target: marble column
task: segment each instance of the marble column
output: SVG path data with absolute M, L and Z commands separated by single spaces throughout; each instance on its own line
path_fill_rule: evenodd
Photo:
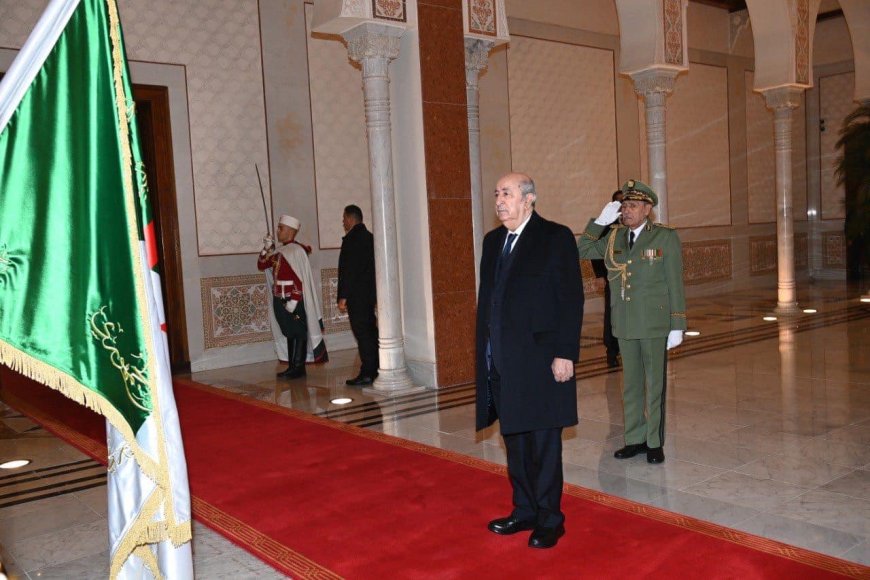
M 476 266 L 480 263 L 483 238 L 485 234 L 483 220 L 483 194 L 480 141 L 479 94 L 479 75 L 487 66 L 489 53 L 495 42 L 478 39 L 465 38 L 465 61 L 469 150 L 470 164 L 472 226 L 476 283 L 479 286 L 479 270 Z
M 673 91 L 676 78 L 681 71 L 676 69 L 658 68 L 646 70 L 631 74 L 636 92 L 643 97 L 645 106 L 646 130 L 650 187 L 656 192 L 659 202 L 656 211 L 657 219 L 662 223 L 668 223 L 669 217 L 668 208 L 666 146 L 666 96 Z
M 389 392 L 414 387 L 406 366 L 404 346 L 396 223 L 396 210 L 392 160 L 391 122 L 390 116 L 389 63 L 399 55 L 403 29 L 367 22 L 343 34 L 350 58 L 361 65 L 362 71 L 365 117 L 368 142 L 370 183 L 372 202 L 372 222 L 374 239 L 379 337 L 379 374 L 373 385 L 373 390 Z
M 776 314 L 795 314 L 799 312 L 796 295 L 794 256 L 794 226 L 792 180 L 792 111 L 798 107 L 803 88 L 784 86 L 762 91 L 768 107 L 774 111 L 775 160 L 775 182 L 777 206 L 777 232 L 778 300 L 775 310 Z

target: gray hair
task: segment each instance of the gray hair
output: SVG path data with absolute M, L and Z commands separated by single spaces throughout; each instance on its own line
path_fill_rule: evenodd
M 534 199 L 532 200 L 531 205 L 534 209 L 537 195 L 536 191 L 535 184 L 532 178 L 526 175 L 524 175 L 520 180 L 518 184 L 521 193 L 523 198 L 530 194 L 534 195 Z

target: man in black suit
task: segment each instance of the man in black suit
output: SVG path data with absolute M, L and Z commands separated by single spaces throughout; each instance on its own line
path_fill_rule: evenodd
M 338 272 L 337 304 L 340 311 L 348 313 L 351 329 L 357 341 L 361 364 L 360 373 L 355 377 L 346 381 L 346 385 L 359 386 L 372 384 L 378 373 L 378 333 L 375 317 L 376 293 L 374 248 L 372 235 L 363 223 L 362 209 L 355 205 L 349 205 L 344 209 L 342 222 L 346 234 L 343 238 L 339 257 Z
M 590 260 L 596 280 L 601 280 L 601 285 L 599 289 L 603 288 L 604 298 L 603 340 L 606 350 L 607 367 L 614 368 L 618 366 L 619 345 L 617 337 L 613 337 L 611 321 L 611 299 L 608 272 L 603 259 L 594 259 Z M 622 202 L 623 194 L 622 190 L 616 190 L 612 195 L 612 201 L 617 201 Z M 608 229 L 604 231 L 605 234 L 610 230 Z
M 495 191 L 496 212 L 502 226 L 488 233 L 483 241 L 477 314 L 476 371 L 476 429 L 483 429 L 498 419 L 506 448 L 508 471 L 513 490 L 513 510 L 509 516 L 490 521 L 488 528 L 495 533 L 505 535 L 532 529 L 528 545 L 535 548 L 552 548 L 565 532 L 563 515 L 560 506 L 563 482 L 561 429 L 578 423 L 574 362 L 578 360 L 583 298 L 578 256 L 574 236 L 568 228 L 542 218 L 533 210 L 537 197 L 533 180 L 528 175 L 512 173 L 500 178 Z

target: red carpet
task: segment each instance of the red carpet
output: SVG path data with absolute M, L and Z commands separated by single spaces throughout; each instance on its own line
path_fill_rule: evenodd
M 553 550 L 533 550 L 526 547 L 527 533 L 503 538 L 486 531 L 486 521 L 510 511 L 510 488 L 502 467 L 438 449 L 321 419 L 178 379 L 176 389 L 196 518 L 282 571 L 296 578 L 616 578 L 659 577 L 692 578 L 822 578 L 848 576 L 870 578 L 870 568 L 567 484 L 564 502 L 567 534 Z M 0 394 L 6 402 L 101 461 L 106 461 L 102 420 L 63 397 L 3 369 Z

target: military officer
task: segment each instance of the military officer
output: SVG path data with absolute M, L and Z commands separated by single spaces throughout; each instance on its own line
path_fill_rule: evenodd
M 682 342 L 686 321 L 682 266 L 681 243 L 675 229 L 651 221 L 651 210 L 658 202 L 656 193 L 647 185 L 637 180 L 629 180 L 622 186 L 623 202 L 613 201 L 605 206 L 598 218 L 590 220 L 578 243 L 580 259 L 604 259 L 610 282 L 612 332 L 618 339 L 624 370 L 623 393 L 625 446 L 613 453 L 616 458 L 627 459 L 645 451 L 648 463 L 663 463 L 667 350 L 677 346 Z M 614 223 L 621 217 L 621 223 Z

